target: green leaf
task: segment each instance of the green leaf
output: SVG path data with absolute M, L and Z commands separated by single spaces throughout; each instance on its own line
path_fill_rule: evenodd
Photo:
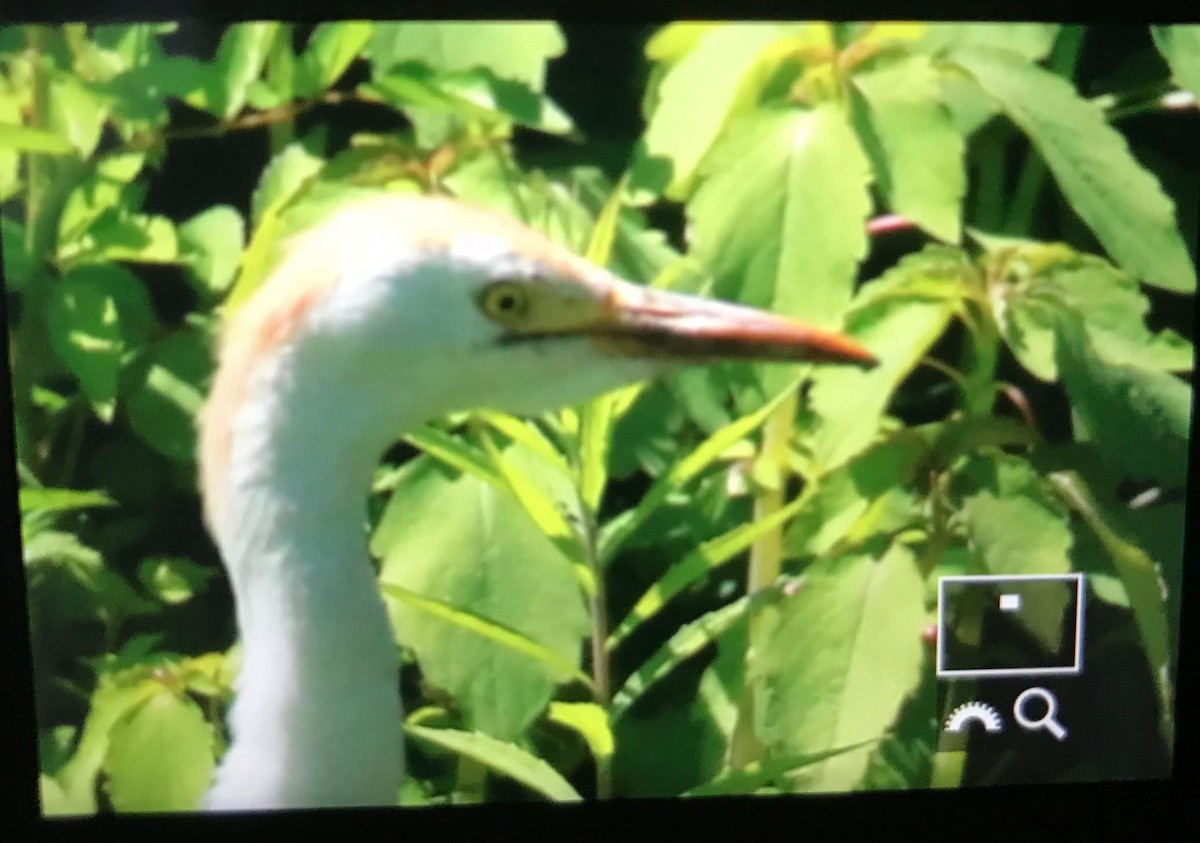
M 918 45 L 922 49 L 936 53 L 952 50 L 999 49 L 1008 51 L 1030 62 L 1042 60 L 1050 54 L 1061 28 L 1061 24 L 1036 22 L 1030 23 L 984 23 L 973 22 L 969 23 L 930 23 Z
M 131 428 L 150 445 L 169 458 L 188 464 L 194 461 L 196 449 L 195 419 L 203 405 L 207 382 L 212 371 L 209 337 L 201 331 L 186 328 L 175 332 L 154 344 L 134 370 L 127 391 L 126 408 Z
M 138 569 L 138 578 L 149 592 L 167 604 L 176 605 L 186 602 L 206 586 L 209 581 L 218 576 L 213 568 L 198 565 L 187 559 L 160 557 L 145 560 Z
M 876 741 L 872 739 L 850 745 L 822 751 L 783 758 L 774 758 L 752 763 L 743 768 L 724 771 L 713 779 L 684 793 L 684 797 L 696 797 L 753 794 L 762 788 L 783 780 L 796 777 L 797 773 L 823 761 L 845 753 L 875 745 Z M 786 786 L 785 791 L 794 789 Z
M 609 723 L 609 715 L 604 708 L 594 703 L 551 702 L 547 711 L 548 719 L 573 730 L 585 740 L 593 757 L 602 762 L 612 757 L 615 749 L 613 736 Z
M 944 332 L 956 307 L 953 299 L 893 299 L 882 297 L 853 311 L 847 322 L 848 331 L 876 355 L 881 364 L 867 372 L 842 367 L 816 369 L 810 397 L 811 407 L 817 418 L 817 426 L 807 444 L 820 473 L 830 472 L 866 448 L 877 436 L 887 406 L 901 383 Z
M 537 92 L 543 91 L 546 65 L 549 59 L 562 54 L 566 45 L 558 26 L 552 23 L 493 23 L 463 22 L 421 23 L 381 23 L 376 25 L 366 52 L 373 64 L 373 74 L 377 79 L 397 65 L 409 61 L 422 62 L 432 69 L 443 71 L 457 71 L 485 68 L 500 78 L 524 83 Z
M 72 256 L 69 252 L 60 253 L 60 257 L 81 260 L 123 261 L 153 263 L 175 263 L 179 260 L 178 238 L 173 222 L 168 217 L 137 214 L 128 214 L 118 211 L 102 213 L 90 227 L 80 244 L 81 252 Z
M 108 110 L 106 99 L 81 79 L 73 74 L 55 73 L 49 81 L 48 112 L 46 119 L 46 128 L 50 134 L 67 140 L 81 158 L 89 158 L 97 147 Z
M 372 36 L 374 23 L 361 21 L 322 23 L 315 28 L 301 57 L 303 83 L 298 87 L 296 94 L 303 97 L 327 90 L 341 77 L 352 62 L 358 57 Z
M 278 22 L 241 23 L 231 26 L 222 36 L 214 61 L 209 70 L 209 77 L 204 87 L 186 97 L 189 104 L 208 111 L 223 120 L 229 120 L 240 112 L 244 104 L 249 87 L 260 75 L 279 27 Z
M 214 737 L 212 728 L 197 705 L 189 699 L 160 691 L 114 724 L 110 734 L 110 745 L 105 764 L 108 775 L 107 788 L 114 807 L 119 812 L 195 811 L 209 785 L 214 767 Z
M 965 192 L 964 141 L 942 103 L 938 74 L 927 57 L 914 55 L 879 70 L 855 75 L 851 80 L 868 102 L 870 128 L 879 141 L 879 155 L 873 155 L 876 178 L 893 211 L 907 217 L 931 234 L 947 242 L 956 243 L 961 239 L 962 202 Z
M 998 475 L 987 487 L 965 499 L 962 505 L 963 522 L 971 541 L 972 552 L 978 557 L 987 573 L 1000 576 L 1035 574 L 1065 574 L 1072 570 L 1070 554 L 1073 542 L 1069 522 L 1043 488 L 1039 477 L 1025 460 L 1002 456 L 987 461 L 987 470 Z M 1052 653 L 1061 647 L 1064 612 L 1071 598 L 1068 588 L 1050 589 L 1016 583 L 1004 586 L 1022 594 L 1022 607 L 1018 621 Z M 1018 531 L 1012 528 L 1013 524 L 1022 525 Z
M 1188 451 L 1192 405 L 1191 389 L 1187 383 L 1170 374 L 1128 366 L 1106 364 L 1095 356 L 1080 323 L 1064 316 L 1057 321 L 1057 366 L 1071 401 L 1077 440 L 1095 440 L 1102 449 L 1106 458 L 1132 478 L 1155 478 L 1182 487 L 1187 475 Z
M 117 152 L 101 157 L 96 163 L 94 171 L 73 188 L 68 196 L 59 221 L 59 255 L 80 251 L 95 244 L 76 244 L 86 235 L 89 228 L 96 220 L 106 213 L 114 215 L 135 211 L 140 204 L 139 192 L 132 184 L 145 165 L 147 155 L 143 152 Z
M 50 131 L 0 121 L 0 146 L 21 151 L 55 155 L 65 155 L 74 151 L 74 146 L 67 138 Z
M 679 628 L 653 655 L 632 672 L 612 699 L 611 716 L 614 721 L 620 720 L 632 705 L 652 687 L 685 662 L 763 605 L 779 600 L 779 590 L 774 588 L 760 592 L 753 597 L 745 596 L 719 609 L 709 612 Z
M 277 246 L 286 229 L 281 219 L 285 209 L 295 202 L 304 188 L 311 183 L 325 163 L 321 159 L 310 154 L 299 142 L 289 144 L 274 157 L 264 170 L 251 199 L 253 230 L 241 260 L 240 273 L 226 300 L 227 306 L 232 309 L 243 303 L 265 280 L 277 257 Z
M 1099 258 L 1081 255 L 1072 260 L 1049 267 L 1024 284 L 993 300 L 997 319 L 1007 343 L 1023 366 L 1042 380 L 1055 381 L 1059 377 L 1055 361 L 1054 314 L 1046 308 L 1050 304 L 1067 308 L 1082 319 L 1096 354 L 1106 362 L 1179 372 L 1192 369 L 1194 352 L 1193 346 L 1170 329 L 1153 335 L 1144 323 L 1151 305 L 1134 279 Z
M 60 488 L 36 488 L 22 487 L 19 492 L 19 505 L 22 513 L 27 514 L 35 511 L 42 512 L 60 512 L 97 507 L 111 507 L 117 505 L 105 492 L 97 490 L 88 491 Z
M 108 676 L 102 676 L 92 697 L 79 742 L 74 754 L 54 777 L 65 798 L 55 805 L 45 804 L 44 809 L 48 815 L 86 815 L 96 813 L 96 780 L 110 749 L 110 735 L 115 725 L 134 709 L 161 691 L 159 683 L 141 682 L 132 685 L 117 682 Z
M 3 245 L 2 251 L 4 280 L 6 289 L 12 293 L 24 288 L 33 276 L 33 262 L 25 246 L 25 227 L 20 223 L 5 216 L 0 219 L 0 241 Z
M 1200 25 L 1151 25 L 1151 32 L 1156 46 L 1171 68 L 1173 76 L 1177 84 L 1200 97 Z
M 819 559 L 807 568 L 802 589 L 779 606 L 777 622 L 770 628 L 764 649 L 750 666 L 750 678 L 757 690 L 756 733 L 772 753 L 783 755 L 814 753 L 878 739 L 893 723 L 904 700 L 918 685 L 925 654 L 920 635 L 925 622 L 923 578 L 910 549 L 895 543 L 878 560 L 867 554 L 833 559 Z M 854 789 L 866 771 L 871 751 L 867 746 L 827 759 L 813 769 L 803 788 L 811 791 L 841 791 Z
M 110 264 L 83 265 L 70 271 L 54 288 L 48 307 L 47 322 L 50 344 L 76 377 L 98 416 L 105 421 L 110 421 L 114 413 L 120 372 L 126 355 L 144 344 L 154 321 L 153 308 L 141 282 L 124 268 Z
M 1162 734 L 1168 745 L 1174 742 L 1174 697 L 1170 672 L 1171 660 L 1170 636 L 1163 585 L 1159 565 L 1137 545 L 1126 540 L 1119 531 L 1110 526 L 1114 519 L 1096 501 L 1086 483 L 1074 472 L 1053 472 L 1049 479 L 1060 496 L 1075 512 L 1079 513 L 1098 539 L 1118 572 L 1127 595 L 1159 695 Z
M 1123 137 L 1107 123 L 1100 107 L 1079 97 L 1069 82 L 1004 51 L 981 48 L 953 52 L 952 61 L 971 75 L 1029 137 L 1055 177 L 1071 205 L 1118 262 L 1147 283 L 1178 292 L 1190 292 L 1196 289 L 1196 272 L 1177 227 L 1174 207 L 1154 177 L 1134 159 Z
M 404 435 L 405 441 L 453 469 L 472 475 L 500 489 L 507 488 L 507 483 L 488 455 L 475 448 L 459 437 L 428 425 L 415 427 Z
M 508 121 L 549 133 L 564 134 L 574 130 L 571 121 L 550 99 L 528 87 L 525 83 L 499 77 L 485 67 L 453 72 L 432 70 L 420 64 L 402 64 L 365 89 L 411 113 L 416 125 L 418 141 L 424 146 L 432 146 L 446 138 L 440 137 L 442 122 L 427 123 L 423 118 L 431 112 L 478 119 L 492 123 Z
M 371 542 L 372 553 L 382 557 L 381 580 L 505 627 L 556 653 L 561 660 L 577 660 L 587 625 L 581 594 L 569 560 L 537 527 L 513 495 L 470 475 L 451 477 L 426 457 L 399 484 L 381 517 Z M 473 727 L 501 738 L 515 738 L 539 715 L 553 694 L 556 683 L 543 664 L 462 626 L 390 600 L 389 610 L 402 642 L 416 653 L 426 680 L 452 694 Z
M 477 761 L 494 772 L 512 779 L 555 802 L 577 802 L 583 799 L 560 774 L 543 761 L 515 745 L 478 732 L 471 733 L 449 729 L 435 729 L 407 723 L 405 730 L 409 735 Z
M 694 228 L 693 252 L 718 278 L 714 295 L 827 325 L 837 324 L 851 298 L 859 260 L 866 252 L 865 220 L 872 207 L 869 194 L 870 167 L 843 113 L 831 104 L 808 111 L 793 109 L 759 112 L 731 126 L 727 136 L 704 162 L 704 180 L 686 210 Z
M 184 256 L 207 292 L 217 294 L 224 292 L 234 278 L 245 242 L 245 225 L 240 213 L 232 206 L 216 205 L 183 222 L 178 229 L 179 240 Z
M 658 478 L 634 508 L 625 512 L 607 524 L 601 532 L 599 552 L 602 560 L 608 561 L 614 558 L 622 545 L 670 496 L 714 463 L 725 451 L 761 426 L 790 391 L 786 389 L 754 413 L 741 417 L 715 432 Z
M 521 654 L 543 665 L 551 677 L 557 682 L 572 680 L 590 687 L 592 683 L 590 678 L 578 668 L 576 661 L 568 658 L 516 631 L 489 619 L 438 600 L 426 597 L 388 582 L 382 582 L 380 586 L 385 595 L 419 611 L 474 633 L 516 653 Z
M 634 631 L 663 608 L 668 601 L 688 587 L 704 579 L 711 571 L 749 549 L 759 538 L 779 528 L 797 513 L 806 502 L 806 498 L 798 498 L 769 515 L 748 524 L 743 524 L 701 545 L 668 568 L 667 572 L 644 593 L 612 632 L 605 646 L 610 650 L 616 647 Z
M 917 436 L 902 432 L 870 448 L 830 475 L 814 479 L 813 485 L 803 496 L 805 500 L 787 530 L 784 543 L 789 556 L 826 554 L 872 515 L 873 504 L 890 493 L 905 495 L 904 485 L 910 482 L 916 466 L 925 452 L 925 445 Z
M 658 88 L 658 102 L 642 141 L 638 144 L 630 173 L 629 189 L 634 202 L 644 203 L 663 193 L 674 199 L 683 199 L 690 192 L 697 167 L 732 117 L 752 105 L 758 88 L 765 81 L 763 59 L 769 47 L 780 40 L 781 29 L 773 24 L 740 24 L 720 26 L 698 33 L 698 40 L 667 72 Z
M 282 149 L 265 167 L 251 199 L 251 217 L 255 227 L 263 225 L 265 215 L 272 209 L 279 209 L 298 192 L 305 183 L 321 170 L 324 160 L 308 152 L 302 144 L 295 142 Z

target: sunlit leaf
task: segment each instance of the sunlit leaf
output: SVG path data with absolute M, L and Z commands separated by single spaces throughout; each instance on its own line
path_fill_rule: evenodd
M 37 488 L 21 487 L 19 494 L 19 505 L 23 514 L 34 511 L 49 512 L 60 512 L 86 508 L 115 506 L 115 502 L 103 491 L 89 491 L 59 488 Z
M 1151 31 L 1156 46 L 1170 66 L 1176 83 L 1200 97 L 1200 25 L 1192 24 L 1180 24 L 1178 25 L 1159 25 L 1151 26 Z
M 827 325 L 837 325 L 851 298 L 858 262 L 866 252 L 865 220 L 870 210 L 870 166 L 841 110 L 828 105 L 809 111 L 790 109 L 763 111 L 738 121 L 706 160 L 702 172 L 705 177 L 688 209 L 695 256 L 705 262 L 717 279 L 714 295 Z
M 319 24 L 310 37 L 306 48 L 300 59 L 305 72 L 304 83 L 297 90 L 297 95 L 305 96 L 328 89 L 341 77 L 349 66 L 359 55 L 370 39 L 373 31 L 373 24 L 364 20 Z
M 72 143 L 66 138 L 51 131 L 4 122 L 0 122 L 0 147 L 37 153 L 56 155 L 70 154 L 74 149 Z
M 732 116 L 754 103 L 749 92 L 764 81 L 755 74 L 762 71 L 759 62 L 768 47 L 780 37 L 780 29 L 772 24 L 739 24 L 722 26 L 699 33 L 698 42 L 667 72 L 658 88 L 658 103 L 643 139 L 636 150 L 628 187 L 635 202 L 645 202 L 665 192 L 672 198 L 681 199 L 689 192 L 697 167 Z
M 579 794 L 549 765 L 514 744 L 498 740 L 490 735 L 477 732 L 470 733 L 451 729 L 435 729 L 407 723 L 405 730 L 411 736 L 475 760 L 494 772 L 517 781 L 540 795 L 557 802 L 581 802 Z
M 115 723 L 110 732 L 110 746 L 104 766 L 108 776 L 106 787 L 115 809 L 121 812 L 152 812 L 191 811 L 198 807 L 202 796 L 210 784 L 214 767 L 213 730 L 198 706 L 188 698 L 161 690 Z
M 965 193 L 964 142 L 941 101 L 938 75 L 927 57 L 915 55 L 876 71 L 854 75 L 853 82 L 868 102 L 870 125 L 879 142 L 879 154 L 875 156 L 875 174 L 892 209 L 943 240 L 957 244 L 961 237 L 962 201 Z
M 470 475 L 449 476 L 427 457 L 420 470 L 413 470 L 396 489 L 371 540 L 372 552 L 382 557 L 381 580 L 501 625 L 555 652 L 561 660 L 577 660 L 587 623 L 580 590 L 570 563 L 510 494 Z M 389 610 L 401 642 L 416 653 L 426 680 L 452 694 L 474 727 L 501 738 L 517 736 L 544 708 L 557 684 L 541 663 L 446 620 L 389 599 Z
M 1106 458 L 1132 478 L 1156 478 L 1181 486 L 1187 475 L 1188 453 L 1192 406 L 1191 389 L 1187 383 L 1168 373 L 1123 365 L 1110 365 L 1096 358 L 1079 323 L 1069 316 L 1057 321 L 1057 367 L 1071 399 L 1077 440 L 1094 440 L 1102 447 Z
M 584 739 L 595 759 L 604 760 L 612 756 L 615 749 L 613 736 L 609 723 L 609 715 L 604 708 L 594 703 L 552 702 L 547 711 L 547 719 L 572 729 Z
M 245 242 L 245 227 L 240 213 L 230 205 L 216 205 L 190 218 L 178 227 L 178 236 L 185 256 L 206 290 L 212 293 L 222 293 L 233 280 Z
M 920 634 L 924 625 L 923 578 L 910 549 L 894 543 L 878 560 L 867 554 L 815 561 L 805 572 L 804 587 L 779 605 L 777 621 L 771 628 L 764 648 L 749 668 L 759 696 L 755 722 L 756 735 L 774 752 L 786 754 L 819 752 L 877 739 L 893 723 L 902 703 L 918 684 L 924 655 Z M 811 770 L 809 778 L 800 786 L 807 791 L 852 790 L 866 771 L 870 750 L 865 747 L 830 758 Z
M 1006 51 L 981 48 L 953 52 L 952 60 L 971 75 L 1025 133 L 1046 162 L 1069 202 L 1116 260 L 1147 283 L 1182 293 L 1196 290 L 1196 272 L 1177 226 L 1174 206 L 1154 177 L 1134 159 L 1123 136 L 1108 124 L 1100 107 L 1079 97 L 1069 82 Z M 1090 139 L 1086 144 L 1079 143 L 1080 136 Z

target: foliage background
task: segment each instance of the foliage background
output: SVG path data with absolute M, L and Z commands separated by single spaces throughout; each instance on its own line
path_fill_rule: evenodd
M 195 499 L 192 422 L 205 390 L 213 324 L 264 279 L 282 239 L 363 190 L 450 192 L 521 217 L 635 280 L 728 297 L 849 328 L 886 360 L 875 374 L 803 370 L 811 384 L 795 391 L 796 367 L 713 366 L 529 423 L 490 413 L 439 421 L 412 433 L 385 458 L 370 497 L 371 544 L 404 645 L 411 777 L 401 802 L 868 789 L 1163 775 L 1169 762 L 1171 679 L 1180 580 L 1200 158 L 1194 95 L 1200 83 L 1200 39 L 1194 26 L 1135 30 L 1028 25 L 925 28 L 899 24 L 622 27 L 244 26 L 225 31 L 194 22 L 180 25 L 0 29 L 0 201 L 44 803 L 47 813 L 190 809 L 223 748 L 222 715 L 236 661 L 229 593 Z M 933 753 L 944 707 L 930 669 L 931 584 L 946 573 L 1087 571 L 1094 589 L 1086 674 L 1062 700 L 1079 738 L 1052 758 L 1024 747 Z M 1028 631 L 1031 648 L 1061 647 L 1060 607 L 1043 606 Z

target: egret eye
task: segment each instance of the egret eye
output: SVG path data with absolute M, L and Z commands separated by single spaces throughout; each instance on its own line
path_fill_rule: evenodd
M 529 307 L 529 291 L 523 284 L 511 281 L 500 281 L 487 287 L 481 295 L 480 304 L 485 316 L 500 321 L 509 321 L 523 316 Z

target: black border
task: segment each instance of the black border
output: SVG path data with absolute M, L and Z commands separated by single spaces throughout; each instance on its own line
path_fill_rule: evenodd
M 702 826 L 717 835 L 794 837 L 823 841 L 854 829 L 877 830 L 894 839 L 993 839 L 1005 835 L 1034 840 L 1060 835 L 1133 840 L 1173 839 L 1200 797 L 1197 739 L 1200 725 L 1200 643 L 1200 573 L 1185 576 L 1182 603 L 1195 607 L 1182 612 L 1176 685 L 1177 739 L 1171 780 L 1012 786 L 942 791 L 916 791 L 759 798 L 624 800 L 568 806 L 534 803 L 403 810 L 309 811 L 277 814 L 122 816 L 45 820 L 40 816 L 29 634 L 16 488 L 15 445 L 11 424 L 0 422 L 0 477 L 5 478 L 0 516 L 5 544 L 0 572 L 0 683 L 0 760 L 3 828 L 38 830 L 38 838 L 204 836 L 299 832 L 300 836 L 351 833 L 457 834 L 479 828 L 490 836 L 533 829 L 541 835 L 644 838 L 661 828 L 678 835 Z M 897 3 L 880 0 L 807 3 L 758 1 L 752 5 L 694 0 L 684 3 L 634 4 L 628 1 L 587 4 L 535 0 L 506 4 L 420 0 L 402 3 L 269 3 L 262 0 L 176 0 L 170 3 L 152 0 L 3 0 L 0 25 L 27 22 L 101 22 L 196 19 L 225 22 L 256 19 L 305 20 L 404 17 L 416 19 L 551 18 L 568 22 L 651 23 L 675 19 L 1046 20 L 1141 26 L 1186 20 L 1178 3 L 1113 4 L 978 0 L 974 2 Z M 1197 492 L 1188 490 L 1184 560 L 1197 555 Z M 0 421 L 13 417 L 7 340 L 0 361 Z M 1194 425 L 1189 457 L 1193 466 L 1200 464 L 1200 436 Z

